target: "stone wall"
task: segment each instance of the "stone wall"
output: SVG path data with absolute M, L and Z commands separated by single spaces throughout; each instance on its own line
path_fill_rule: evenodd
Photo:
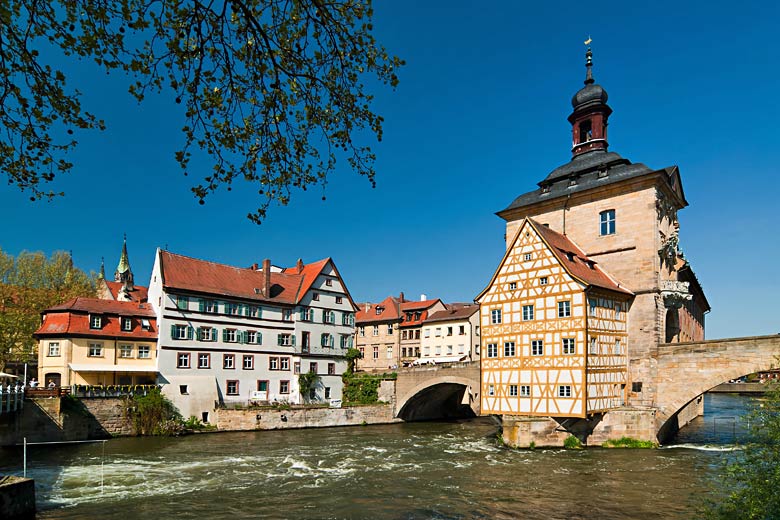
M 7 520 L 34 520 L 36 509 L 35 502 L 35 487 L 32 479 L 11 476 L 9 477 L 0 477 L 0 518 Z
M 392 404 L 373 405 L 338 408 L 298 408 L 287 410 L 266 409 L 244 410 L 233 410 L 223 409 L 215 411 L 215 419 L 213 423 L 221 431 L 267 430 L 348 426 L 367 424 L 388 424 L 402 421 L 394 417 Z
M 122 398 L 94 398 L 92 399 L 82 399 L 81 401 L 84 407 L 97 421 L 102 429 L 102 433 L 112 436 L 126 436 L 133 435 L 135 431 L 131 421 L 127 418 L 125 400 Z

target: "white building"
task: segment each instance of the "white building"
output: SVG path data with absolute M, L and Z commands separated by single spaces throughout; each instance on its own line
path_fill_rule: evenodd
M 421 356 L 414 364 L 422 364 L 467 361 L 478 361 L 480 340 L 479 335 L 479 305 L 450 305 L 448 309 L 437 311 L 426 318 L 422 325 Z
M 194 416 L 206 421 L 216 405 L 228 403 L 246 403 L 250 401 L 302 403 L 305 399 L 299 392 L 298 377 L 301 372 L 316 371 L 320 380 L 309 398 L 313 400 L 341 399 L 342 387 L 341 376 L 347 366 L 344 355 L 353 342 L 355 305 L 331 258 L 304 265 L 300 259 L 293 268 L 278 268 L 265 259 L 261 267 L 239 268 L 183 256 L 158 249 L 149 288 L 149 301 L 156 312 L 159 328 L 159 371 L 164 393 L 173 401 L 185 417 Z

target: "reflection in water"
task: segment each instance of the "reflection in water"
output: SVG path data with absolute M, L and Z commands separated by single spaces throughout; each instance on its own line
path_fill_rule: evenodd
M 690 518 L 724 453 L 677 448 L 657 450 L 510 450 L 497 445 L 495 424 L 487 418 L 468 421 L 440 423 L 417 423 L 346 428 L 195 435 L 178 439 L 133 438 L 112 440 L 105 445 L 105 460 L 100 445 L 30 448 L 31 475 L 36 481 L 41 519 L 118 519 L 156 517 L 185 518 L 378 518 L 383 519 L 450 518 Z M 681 434 L 674 444 L 710 445 L 723 450 L 724 435 L 708 432 L 713 418 L 709 415 Z M 737 413 L 741 400 L 717 395 L 705 405 L 723 415 Z M 0 472 L 17 472 L 22 454 L 15 451 L 0 452 Z

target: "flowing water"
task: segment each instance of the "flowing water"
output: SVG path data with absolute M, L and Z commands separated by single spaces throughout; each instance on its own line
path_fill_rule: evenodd
M 96 444 L 32 447 L 28 449 L 28 475 L 35 479 L 40 519 L 71 519 L 220 518 L 231 519 L 268 518 L 358 518 L 388 519 L 523 518 L 565 519 L 691 518 L 718 471 L 723 457 L 734 457 L 734 442 L 743 432 L 739 418 L 746 410 L 746 398 L 723 394 L 706 397 L 706 415 L 684 429 L 671 446 L 656 450 L 510 450 L 496 443 L 497 426 L 488 418 L 452 422 L 408 423 L 382 426 L 194 435 L 181 438 L 124 438 Z M 0 450 L 0 474 L 21 474 L 21 451 Z

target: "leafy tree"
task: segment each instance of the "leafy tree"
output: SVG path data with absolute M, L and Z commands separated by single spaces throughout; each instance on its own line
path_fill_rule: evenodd
M 168 89 L 183 111 L 183 145 L 174 155 L 186 176 L 194 153 L 198 163 L 207 158 L 213 166 L 192 191 L 201 204 L 209 194 L 239 178 L 253 184 L 262 202 L 247 218 L 259 224 L 271 202 L 287 205 L 293 188 L 324 187 L 339 158 L 375 185 L 374 153 L 360 142 L 372 135 L 381 140 L 383 119 L 371 110 L 372 95 L 367 93 L 362 82 L 372 78 L 394 87 L 399 83 L 395 71 L 404 61 L 389 55 L 373 36 L 371 0 L 51 0 L 47 1 L 9 0 L 0 5 L 0 129 L 0 170 L 7 173 L 9 182 L 30 193 L 33 200 L 61 195 L 45 189 L 44 184 L 74 167 L 64 156 L 77 145 L 73 131 L 105 128 L 105 122 L 82 108 L 79 91 L 71 88 L 65 73 L 49 63 L 69 59 L 90 59 L 107 72 L 120 71 L 132 76 L 129 91 L 140 103 L 148 93 Z
M 300 374 L 298 379 L 299 387 L 300 394 L 302 395 L 305 402 L 310 402 L 310 397 L 311 391 L 316 388 L 320 380 L 320 376 L 314 371 L 308 371 L 310 372 Z
M 137 395 L 127 400 L 127 414 L 132 421 L 137 435 L 168 436 L 182 434 L 185 424 L 176 406 L 162 394 L 159 388 L 153 388 L 145 395 Z
M 362 359 L 363 356 L 359 349 L 353 347 L 348 349 L 345 355 L 348 364 L 347 371 L 349 373 L 354 373 L 356 366 L 356 362 L 358 359 Z
M 11 360 L 25 362 L 30 361 L 37 356 L 37 343 L 32 335 L 41 323 L 40 311 L 78 296 L 95 296 L 95 288 L 91 279 L 84 272 L 73 266 L 71 256 L 64 252 L 55 252 L 49 259 L 41 252 L 21 252 L 17 258 L 0 251 L 0 370 Z
M 719 501 L 710 505 L 704 516 L 714 519 L 733 519 L 760 520 L 780 517 L 780 384 L 770 383 L 771 387 L 759 405 L 749 414 L 750 440 L 736 459 L 726 467 L 721 484 L 726 493 L 719 496 Z

